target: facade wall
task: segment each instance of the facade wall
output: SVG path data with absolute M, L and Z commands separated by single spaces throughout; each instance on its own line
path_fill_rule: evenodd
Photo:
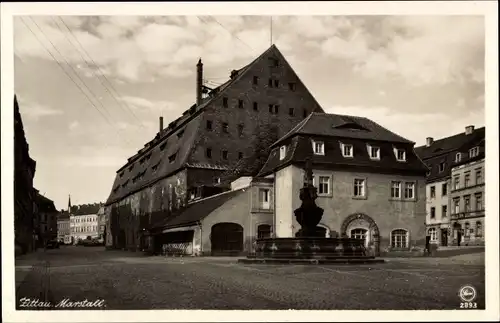
M 293 237 L 297 230 L 293 230 L 298 226 L 294 216 L 294 210 L 300 206 L 299 192 L 301 187 L 303 186 L 303 177 L 304 171 L 295 166 L 290 166 L 285 168 L 284 168 L 275 173 L 275 194 L 276 198 L 275 209 L 275 236 L 279 238 Z
M 426 221 L 427 233 L 431 238 L 430 242 L 442 246 L 446 246 L 448 243 L 448 232 L 450 221 L 450 210 L 449 199 L 451 188 L 449 178 L 444 178 L 441 180 L 426 184 Z M 446 189 L 443 193 L 443 188 L 446 184 Z M 434 190 L 434 194 L 430 193 Z
M 316 188 L 319 176 L 330 176 L 331 189 L 329 194 L 317 197 L 316 204 L 324 209 L 321 225 L 340 235 L 342 226 L 348 217 L 352 218 L 360 214 L 360 218 L 349 222 L 346 227 L 347 235 L 357 227 L 369 229 L 369 225 L 363 219 L 372 218 L 379 230 L 379 246 L 381 253 L 396 248 L 391 248 L 391 234 L 393 230 L 402 229 L 407 232 L 408 247 L 425 244 L 425 219 L 426 213 L 425 188 L 425 178 L 422 177 L 339 171 L 313 170 Z M 276 193 L 278 197 L 277 206 L 287 202 L 288 206 L 277 208 L 276 220 L 282 223 L 292 223 L 292 230 L 286 230 L 287 237 L 293 237 L 300 228 L 293 215 L 293 210 L 300 206 L 299 192 L 302 185 L 296 185 L 303 182 L 304 171 L 293 166 L 289 166 L 289 170 L 284 169 L 276 174 Z M 415 182 L 415 200 L 391 199 L 391 181 Z M 366 180 L 365 197 L 361 198 L 353 196 L 355 178 Z M 286 232 L 277 226 L 277 233 Z M 367 242 L 376 237 L 367 237 Z M 293 186 L 288 183 L 298 183 Z M 284 186 L 284 192 L 281 191 Z
M 245 194 L 238 195 L 227 202 L 212 212 L 205 218 L 201 222 L 201 249 L 203 254 L 209 255 L 211 251 L 211 231 L 213 226 L 219 223 L 235 223 L 243 227 L 243 233 L 244 239 L 243 244 L 244 248 L 244 252 L 252 252 L 254 249 L 253 244 L 257 236 L 257 229 L 259 225 L 266 224 L 272 226 L 273 220 L 273 213 L 272 209 L 264 210 L 259 207 L 258 193 L 260 188 L 266 188 L 271 189 L 272 185 L 265 185 L 259 184 L 246 189 Z M 195 232 L 195 237 L 199 236 Z
M 454 167 L 451 174 L 451 189 L 449 201 L 450 215 L 451 220 L 449 234 L 449 244 L 453 245 L 457 245 L 458 241 L 458 231 L 462 229 L 462 234 L 461 245 L 484 245 L 485 239 L 485 223 L 484 219 L 485 215 L 485 165 L 484 160 L 482 160 Z M 454 201 L 459 200 L 459 212 L 455 211 Z M 454 185 L 455 178 L 459 179 L 459 186 L 457 190 Z M 466 187 L 465 180 L 467 173 L 470 177 L 469 183 Z M 471 203 L 469 209 L 466 208 L 466 202 L 467 197 Z M 476 176 L 477 172 L 480 172 L 480 177 L 478 181 Z M 457 224 L 461 225 L 458 228 Z
M 93 238 L 98 238 L 98 218 L 97 214 L 92 214 L 88 215 L 70 215 L 70 227 L 71 235 L 75 242 L 79 240 L 85 240 L 89 236 Z
M 183 170 L 173 175 L 155 183 L 151 186 L 133 194 L 114 204 L 106 206 L 105 211 L 109 219 L 109 231 L 107 231 L 107 245 L 111 244 L 111 246 L 133 250 L 137 250 L 143 242 L 142 233 L 142 229 L 154 223 L 161 221 L 171 209 L 180 208 L 186 204 L 187 174 L 187 170 Z M 119 237 L 121 231 L 121 237 Z
M 68 239 L 67 237 L 71 237 L 70 224 L 70 220 L 69 218 L 67 219 L 58 219 L 57 222 L 57 227 L 58 225 L 57 232 L 57 237 L 58 241 L 65 241 L 66 244 Z

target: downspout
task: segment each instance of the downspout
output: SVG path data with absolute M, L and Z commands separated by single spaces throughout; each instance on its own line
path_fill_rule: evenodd
M 273 218 L 272 237 L 275 238 L 276 238 L 276 205 L 277 201 L 276 188 L 276 172 L 273 177 Z

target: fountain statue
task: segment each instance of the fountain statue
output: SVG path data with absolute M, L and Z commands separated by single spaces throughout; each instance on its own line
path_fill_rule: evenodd
M 307 159 L 304 169 L 304 185 L 300 190 L 299 197 L 302 202 L 301 206 L 294 211 L 295 218 L 301 227 L 295 235 L 295 237 L 285 238 L 265 238 L 257 239 L 255 245 L 255 253 L 250 255 L 243 259 L 238 260 L 242 263 L 354 263 L 378 263 L 384 261 L 367 255 L 363 240 L 346 237 L 347 236 L 330 238 L 325 237 L 324 229 L 318 227 L 323 215 L 324 210 L 320 207 L 316 205 L 317 191 L 313 184 L 313 175 L 311 159 Z

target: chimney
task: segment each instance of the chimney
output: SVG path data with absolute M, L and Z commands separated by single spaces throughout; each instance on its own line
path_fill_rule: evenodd
M 465 134 L 468 135 L 472 134 L 474 130 L 474 126 L 472 125 L 468 125 L 470 126 L 465 127 Z
M 427 137 L 426 140 L 426 146 L 429 147 L 431 146 L 433 142 L 433 138 L 431 137 Z
M 160 133 L 163 129 L 163 118 L 161 115 L 159 118 L 159 131 Z
M 197 70 L 196 89 L 196 104 L 199 105 L 201 104 L 202 100 L 202 96 L 203 76 L 203 65 L 200 58 L 198 63 L 197 64 Z

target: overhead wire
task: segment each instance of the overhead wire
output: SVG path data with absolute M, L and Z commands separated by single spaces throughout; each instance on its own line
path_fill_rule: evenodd
M 85 59 L 81 53 L 71 41 L 65 36 L 68 41 L 75 49 L 80 55 L 94 75 L 98 78 L 101 84 L 110 95 L 116 102 L 120 106 L 126 110 L 139 122 L 139 126 L 143 128 L 147 128 L 143 124 L 141 120 L 137 117 L 130 106 L 126 103 L 126 101 L 124 105 L 123 97 L 120 101 L 115 95 L 121 96 L 120 94 L 106 76 L 100 67 L 91 56 L 84 47 L 73 32 L 66 23 L 62 17 L 58 17 L 59 19 L 64 25 L 75 41 L 79 46 L 84 54 L 92 61 L 93 65 L 97 68 L 101 75 L 101 77 L 98 76 L 92 68 L 90 63 Z M 59 29 L 61 33 L 65 34 L 60 27 L 58 23 L 52 18 Z M 109 87 L 104 84 L 107 83 Z M 115 91 L 115 94 L 111 93 Z
M 110 121 L 106 116 L 95 104 L 89 96 L 83 89 L 75 80 L 71 75 L 63 66 L 61 63 L 47 47 L 43 43 L 37 35 L 33 30 L 26 22 L 23 17 L 20 17 L 22 22 L 34 36 L 40 44 L 49 54 L 77 88 L 79 89 L 89 102 L 110 125 L 112 125 Z M 35 21 L 30 17 L 31 19 L 42 33 L 43 32 Z M 81 81 L 82 81 L 77 72 L 73 68 L 73 71 Z M 56 50 L 62 56 L 61 54 L 49 39 L 48 39 Z M 123 139 L 119 133 L 117 133 L 121 139 Z M 126 142 L 130 144 L 130 142 L 125 139 Z M 88 88 L 84 82 L 82 83 Z M 108 147 L 107 143 L 104 144 Z M 69 63 L 67 63 L 70 67 Z

